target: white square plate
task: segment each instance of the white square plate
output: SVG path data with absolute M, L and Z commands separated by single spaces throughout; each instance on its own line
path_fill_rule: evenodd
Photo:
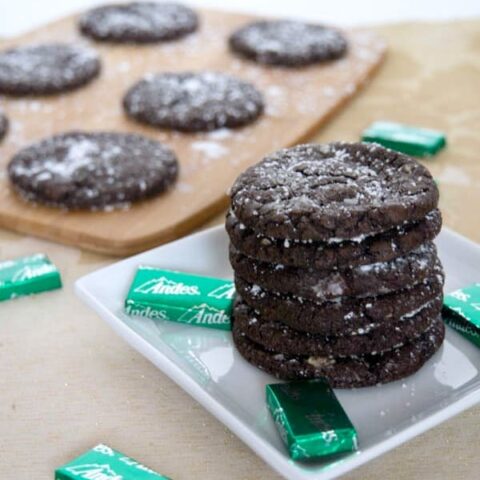
M 76 284 L 77 293 L 133 347 L 146 357 L 235 433 L 280 474 L 292 479 L 330 479 L 353 469 L 451 417 L 480 401 L 480 350 L 449 328 L 445 343 L 439 352 L 416 374 L 407 379 L 382 386 L 353 390 L 336 390 L 337 396 L 357 429 L 359 440 L 359 450 L 334 461 L 326 460 L 311 464 L 302 464 L 290 460 L 267 410 L 265 400 L 265 384 L 275 382 L 275 379 L 247 363 L 235 350 L 229 332 L 141 318 L 131 318 L 123 313 L 123 302 L 137 266 L 141 264 L 231 279 L 232 273 L 227 254 L 228 240 L 223 227 L 217 227 L 137 255 L 92 273 L 78 280 Z M 437 241 L 440 256 L 447 274 L 446 292 L 479 280 L 480 264 L 480 246 L 444 228 Z

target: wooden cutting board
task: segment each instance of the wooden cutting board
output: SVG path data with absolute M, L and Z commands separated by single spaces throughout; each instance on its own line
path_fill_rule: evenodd
M 263 67 L 234 57 L 228 51 L 226 40 L 231 30 L 255 18 L 250 16 L 202 10 L 200 31 L 178 42 L 140 46 L 93 44 L 102 57 L 102 75 L 86 87 L 64 95 L 45 97 L 16 98 L 0 97 L 0 101 L 11 121 L 11 130 L 0 147 L 0 227 L 34 235 L 92 250 L 114 255 L 125 255 L 140 251 L 182 236 L 224 208 L 227 203 L 226 192 L 238 174 L 270 152 L 299 142 L 328 120 L 368 79 L 382 61 L 386 46 L 378 35 L 362 30 L 353 30 L 346 32 L 351 45 L 346 58 L 325 65 L 291 70 Z M 28 204 L 11 191 L 4 168 L 16 150 L 44 137 L 71 129 L 127 131 L 141 133 L 164 142 L 173 148 L 179 159 L 181 174 L 175 187 L 168 193 L 132 206 L 128 209 L 109 212 L 69 212 Z M 227 72 L 253 82 L 264 94 L 266 101 L 266 114 L 253 125 L 234 131 L 224 129 L 207 134 L 182 134 L 140 125 L 126 118 L 121 107 L 121 100 L 127 88 L 148 72 L 188 70 L 210 69 Z M 76 30 L 77 16 L 63 19 L 0 45 L 2 49 L 13 45 L 56 40 L 88 43 Z

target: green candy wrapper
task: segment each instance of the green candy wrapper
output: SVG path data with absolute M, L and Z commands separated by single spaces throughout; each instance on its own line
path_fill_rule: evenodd
M 458 331 L 475 344 L 480 347 L 480 282 L 452 292 L 444 297 L 444 305 L 442 313 L 445 323 L 454 329 Z
M 407 154 L 421 157 L 433 155 L 446 146 L 446 139 L 444 134 L 440 132 L 391 122 L 375 122 L 362 133 L 362 140 L 366 142 L 373 142 L 378 143 L 388 148 Z
M 328 383 L 322 380 L 312 380 L 266 385 L 266 392 L 267 404 L 282 438 L 288 448 L 291 458 L 295 460 L 303 460 L 353 451 L 357 448 L 357 435 L 354 427 L 336 397 Z
M 125 311 L 130 315 L 141 316 L 154 319 L 169 320 L 182 323 L 226 330 L 231 330 L 231 314 L 235 289 L 232 281 L 149 267 L 141 266 L 137 271 L 125 302 Z
M 18 297 L 55 289 L 61 288 L 62 285 L 60 275 L 56 267 L 51 262 L 45 254 L 36 254 L 31 256 L 0 262 L 0 301 L 8 300 Z
M 55 471 L 55 480 L 169 480 L 168 478 L 159 474 L 119 452 L 114 450 L 106 445 L 100 444 L 91 450 L 78 457 Z

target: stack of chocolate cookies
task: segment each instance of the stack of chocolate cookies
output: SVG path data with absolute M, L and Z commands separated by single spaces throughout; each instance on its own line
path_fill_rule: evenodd
M 238 350 L 249 362 L 282 379 L 327 378 L 332 386 L 339 388 L 359 387 L 394 381 L 414 373 L 436 352 L 444 339 L 444 326 L 440 315 L 444 275 L 433 240 L 441 229 L 441 216 L 438 207 L 438 190 L 429 172 L 414 159 L 375 144 L 339 143 L 320 145 L 302 145 L 276 152 L 240 175 L 231 189 L 231 208 L 225 224 L 231 241 L 230 260 L 235 273 L 237 296 L 233 316 L 233 337 Z

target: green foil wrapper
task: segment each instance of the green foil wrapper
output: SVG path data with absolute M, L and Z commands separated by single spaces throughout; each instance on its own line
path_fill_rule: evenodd
M 8 300 L 18 297 L 55 289 L 61 288 L 62 284 L 60 275 L 56 267 L 51 262 L 45 254 L 36 254 L 34 255 L 0 262 L 0 301 Z
M 106 445 L 100 444 L 89 451 L 83 454 L 67 464 L 55 470 L 55 480 L 169 480 L 168 478 L 157 473 L 134 460 L 113 449 Z
M 125 310 L 129 315 L 140 316 L 154 319 L 169 320 L 186 324 L 226 330 L 231 330 L 231 314 L 235 289 L 232 281 L 143 266 L 140 266 L 136 273 L 125 302 Z
M 378 143 L 388 148 L 407 154 L 421 157 L 433 155 L 446 146 L 446 139 L 444 134 L 440 132 L 391 122 L 375 122 L 362 133 L 362 140 L 366 142 L 373 142 Z
M 458 331 L 475 344 L 480 347 L 480 283 L 477 283 L 457 290 L 449 294 L 444 297 L 444 304 L 442 314 L 445 323 L 454 329 Z
M 266 390 L 267 405 L 272 415 L 283 441 L 287 445 L 291 458 L 295 460 L 304 460 L 357 450 L 357 435 L 354 427 L 336 397 L 328 383 L 322 380 L 313 380 L 311 381 L 299 381 L 267 385 Z

